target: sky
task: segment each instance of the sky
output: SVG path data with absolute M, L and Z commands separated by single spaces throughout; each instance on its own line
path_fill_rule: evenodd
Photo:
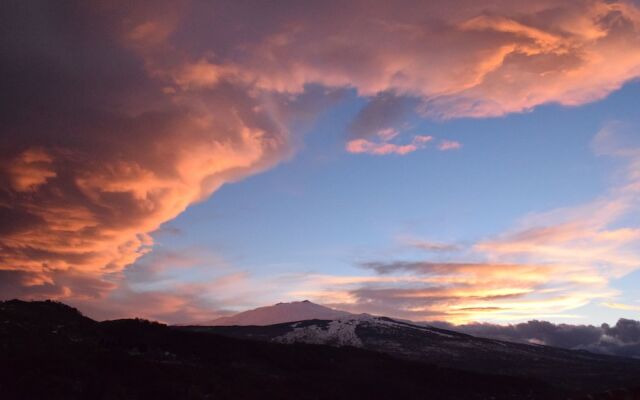
M 0 88 L 9 101 L 0 111 L 0 298 L 54 299 L 70 303 L 94 318 L 143 317 L 173 323 L 198 322 L 267 304 L 306 299 L 340 309 L 423 321 L 517 323 L 535 319 L 570 324 L 614 324 L 619 318 L 640 319 L 640 27 L 640 4 L 632 1 L 575 0 L 555 1 L 398 1 L 239 2 L 213 1 L 138 2 L 6 2 L 0 5 Z

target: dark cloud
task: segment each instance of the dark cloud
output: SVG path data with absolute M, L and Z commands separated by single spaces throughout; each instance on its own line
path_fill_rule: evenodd
M 352 137 L 358 138 L 375 136 L 379 132 L 386 129 L 402 130 L 401 124 L 405 121 L 406 118 L 417 105 L 419 100 L 412 98 L 399 96 L 391 92 L 382 92 L 373 97 L 358 114 L 349 127 L 349 131 Z
M 586 350 L 599 353 L 640 358 L 640 321 L 625 319 L 620 319 L 613 327 L 606 324 L 600 326 L 586 325 L 556 324 L 550 322 L 534 320 L 513 325 L 501 325 L 485 323 L 477 323 L 462 325 L 455 325 L 443 322 L 431 322 L 432 325 L 462 332 L 477 336 L 517 342 L 541 344 L 558 347 L 580 350 Z
M 640 342 L 640 321 L 633 320 L 627 319 L 620 319 L 615 326 L 611 327 L 605 323 L 602 327 L 606 335 L 614 339 L 623 343 Z
M 526 297 L 526 292 L 513 291 L 502 294 L 496 294 L 488 288 L 483 290 L 471 283 L 437 284 L 405 282 L 401 285 L 368 285 L 349 291 L 352 302 L 347 304 L 333 304 L 337 308 L 343 308 L 351 311 L 366 312 L 382 315 L 389 315 L 412 320 L 419 320 L 440 318 L 447 319 L 470 315 L 476 315 L 498 311 L 510 311 L 508 307 L 491 306 L 475 307 L 467 307 L 466 304 L 489 303 L 519 299 Z
M 497 267 L 507 269 L 512 268 L 517 270 L 518 265 L 502 264 L 479 263 L 433 262 L 424 261 L 416 262 L 396 261 L 398 262 L 367 262 L 360 264 L 362 267 L 373 270 L 379 274 L 407 273 L 406 272 L 425 275 L 434 274 L 449 274 L 468 270 L 485 268 L 489 269 Z
M 91 274 L 87 274 L 76 270 L 54 270 L 42 272 L 33 272 L 18 270 L 0 270 L 0 300 L 6 300 L 17 298 L 39 300 L 68 297 L 72 292 L 75 299 L 92 300 L 98 299 L 116 287 L 115 282 L 111 282 L 103 277 L 98 278 Z
M 358 264 L 363 268 L 374 271 L 378 276 L 350 284 L 345 295 L 350 301 L 344 304 L 334 304 L 335 308 L 347 307 L 351 310 L 368 312 L 415 320 L 473 321 L 488 318 L 525 318 L 532 315 L 544 315 L 548 309 L 574 309 L 576 304 L 585 304 L 590 301 L 592 294 L 583 282 L 573 282 L 574 276 L 562 277 L 561 269 L 552 264 L 547 265 L 504 263 L 409 261 L 371 261 Z
M 179 228 L 174 226 L 170 226 L 164 225 L 157 230 L 153 232 L 154 237 L 155 236 L 178 236 L 182 234 L 184 232 Z
M 413 247 L 429 252 L 453 252 L 461 250 L 462 248 L 460 245 L 448 243 L 442 243 L 426 241 L 416 240 L 412 240 L 408 244 Z

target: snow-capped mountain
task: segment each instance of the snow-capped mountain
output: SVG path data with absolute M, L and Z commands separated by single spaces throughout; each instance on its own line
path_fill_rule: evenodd
M 571 399 L 614 400 L 640 399 L 640 360 L 593 355 L 589 353 L 487 340 L 438 329 L 370 315 L 349 315 L 330 320 L 308 320 L 264 326 L 169 326 L 139 319 L 129 319 L 98 322 L 84 316 L 78 310 L 57 302 L 27 302 L 13 300 L 0 302 L 0 360 L 14 360 L 8 363 L 0 363 L 0 384 L 3 399 L 45 398 L 95 398 L 97 393 L 106 398 L 143 398 L 246 399 L 269 398 L 311 400 L 395 399 L 482 400 L 562 400 Z
M 388 354 L 397 357 L 425 362 L 443 367 L 468 370 L 476 372 L 533 377 L 563 385 L 591 381 L 584 376 L 593 376 L 600 380 L 616 382 L 623 377 L 628 377 L 630 371 L 640 373 L 640 361 L 593 354 L 585 351 L 576 351 L 538 345 L 522 344 L 482 338 L 434 327 L 365 314 L 353 314 L 328 308 L 305 301 L 265 307 L 215 321 L 216 326 L 191 326 L 183 329 L 214 333 L 232 337 L 289 344 L 298 343 L 356 347 Z
M 331 320 L 352 315 L 348 312 L 336 310 L 304 300 L 303 301 L 284 303 L 279 303 L 275 305 L 262 307 L 247 311 L 231 316 L 218 318 L 210 323 L 211 326 L 247 326 L 251 325 L 260 326 L 315 319 L 322 320 Z

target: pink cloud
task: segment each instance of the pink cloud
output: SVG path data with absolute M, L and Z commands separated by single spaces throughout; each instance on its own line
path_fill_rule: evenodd
M 348 142 L 346 146 L 346 150 L 351 153 L 363 153 L 377 155 L 395 154 L 403 155 L 416 151 L 417 147 L 411 144 L 407 145 L 399 145 L 388 143 L 378 143 L 369 141 L 365 139 L 355 139 Z
M 573 106 L 600 99 L 640 75 L 640 44 L 637 38 L 640 21 L 640 11 L 632 2 L 582 1 L 544 1 L 533 5 L 522 2 L 499 1 L 490 3 L 459 0 L 446 4 L 411 2 L 390 12 L 384 2 L 369 2 L 365 8 L 355 4 L 345 8 L 341 3 L 325 2 L 320 6 L 285 12 L 276 8 L 269 11 L 278 16 L 276 23 L 257 36 L 246 39 L 235 53 L 223 58 L 208 60 L 214 77 L 223 70 L 228 80 L 251 83 L 261 90 L 300 94 L 308 83 L 314 83 L 332 87 L 353 87 L 363 96 L 374 96 L 386 92 L 420 98 L 423 103 L 421 110 L 424 115 L 441 118 L 494 116 L 523 111 L 550 102 Z M 424 24 L 425 14 L 436 23 Z M 198 69 L 204 67 L 202 60 L 197 60 Z
M 438 149 L 442 151 L 456 150 L 461 148 L 462 144 L 457 141 L 443 140 L 439 142 Z
M 387 135 L 381 136 L 381 140 L 376 142 L 365 139 L 353 139 L 346 143 L 346 150 L 351 153 L 362 153 L 374 155 L 385 155 L 389 154 L 404 155 L 408 154 L 425 147 L 427 143 L 433 139 L 431 136 L 421 136 L 423 135 L 414 136 L 410 144 L 400 144 L 388 143 L 387 141 L 395 137 L 397 133 L 391 136 Z
M 385 129 L 381 129 L 381 130 L 377 132 L 377 136 L 383 141 L 386 142 L 391 140 L 398 136 L 399 132 L 398 130 L 391 128 L 387 128 Z
M 193 204 L 206 198 L 223 184 L 264 170 L 288 155 L 291 149 L 288 138 L 287 118 L 277 111 L 277 103 L 265 108 L 265 99 L 258 99 L 244 87 L 227 86 L 203 90 L 203 86 L 212 84 L 216 78 L 206 74 L 206 67 L 189 69 L 178 54 L 173 54 L 165 40 L 177 27 L 178 10 L 171 6 L 154 8 L 136 7 L 122 9 L 122 14 L 112 15 L 102 8 L 82 7 L 68 15 L 52 13 L 35 5 L 28 11 L 15 13 L 19 25 L 30 26 L 36 12 L 57 28 L 42 32 L 48 39 L 47 49 L 41 47 L 38 35 L 25 36 L 22 46 L 3 51 L 3 56 L 19 71 L 11 96 L 19 98 L 8 112 L 13 117 L 2 126 L 10 141 L 4 142 L 0 171 L 0 215 L 3 222 L 0 231 L 0 269 L 21 277 L 16 282 L 25 289 L 24 294 L 44 291 L 57 298 L 84 298 L 86 285 L 94 288 L 96 295 L 104 295 L 115 288 L 113 277 L 151 250 L 154 241 L 149 234 Z M 190 80 L 200 77 L 198 84 L 167 90 L 175 81 L 173 77 L 163 75 L 162 57 L 184 64 Z M 68 23 L 71 18 L 92 21 L 92 35 L 86 36 L 86 26 Z M 40 60 L 35 67 L 17 54 L 27 54 Z M 60 62 L 61 53 L 74 59 L 74 63 Z M 56 74 L 55 86 L 47 76 L 47 71 Z
M 236 2 L 137 4 L 115 8 L 90 5 L 53 12 L 43 4 L 3 12 L 1 19 L 12 18 L 11 27 L 20 26 L 20 45 L 3 48 L 0 57 L 15 73 L 5 95 L 15 100 L 5 107 L 4 140 L 0 165 L 0 270 L 15 277 L 20 289 L 3 286 L 7 294 L 50 291 L 60 298 L 85 298 L 88 290 L 101 296 L 115 289 L 111 279 L 153 248 L 151 233 L 192 205 L 207 198 L 222 185 L 264 171 L 290 155 L 297 140 L 289 129 L 291 121 L 317 115 L 318 106 L 307 106 L 305 96 L 313 84 L 329 90 L 350 88 L 368 100 L 386 94 L 345 148 L 352 153 L 405 155 L 425 147 L 431 136 L 416 136 L 408 143 L 391 143 L 399 138 L 393 130 L 367 136 L 367 128 L 385 129 L 400 123 L 407 107 L 433 118 L 480 117 L 523 111 L 550 102 L 573 106 L 600 99 L 640 75 L 640 11 L 634 3 L 590 0 L 526 2 L 514 1 L 481 2 L 460 0 L 445 3 L 410 1 L 403 7 L 389 7 L 388 2 L 321 2 L 310 5 L 256 3 L 248 8 Z M 602 238 L 633 237 L 635 232 L 605 232 L 602 226 L 593 234 Z M 496 251 L 507 246 L 498 240 L 484 244 Z M 394 109 L 378 121 L 377 113 Z M 224 5 L 225 14 L 213 12 Z

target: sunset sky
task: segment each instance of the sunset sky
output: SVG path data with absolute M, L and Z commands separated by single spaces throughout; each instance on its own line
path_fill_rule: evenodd
M 0 298 L 57 299 L 73 305 L 94 318 L 138 316 L 174 323 L 206 321 L 221 315 L 277 302 L 307 299 L 340 309 L 427 321 L 512 323 L 537 319 L 576 324 L 612 323 L 621 317 L 640 318 L 640 2 L 599 0 L 483 1 L 185 1 L 164 2 L 4 2 L 0 7 L 0 89 L 5 100 L 0 112 Z

